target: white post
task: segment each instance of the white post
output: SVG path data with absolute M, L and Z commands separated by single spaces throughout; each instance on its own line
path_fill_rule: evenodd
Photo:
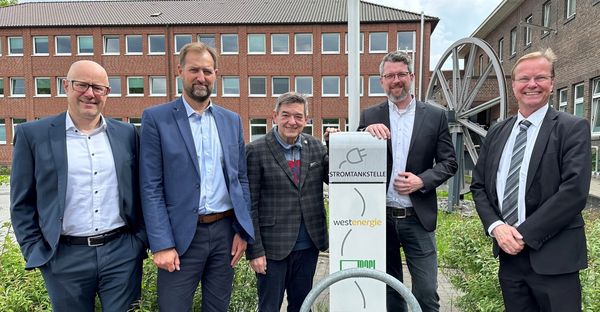
M 424 80 L 423 71 L 423 64 L 424 50 L 423 52 L 424 46 L 424 13 L 425 12 L 421 11 L 421 17 L 420 38 L 419 59 L 419 74 L 418 78 L 419 80 L 419 84 L 418 99 L 423 102 L 422 94 L 423 78 Z
M 359 54 L 360 30 L 360 0 L 348 0 L 348 84 L 347 88 L 348 92 L 348 127 L 349 131 L 354 131 L 358 128 L 360 109 L 360 99 L 359 95 L 360 87 L 360 82 L 359 78 L 360 72 L 360 58 Z

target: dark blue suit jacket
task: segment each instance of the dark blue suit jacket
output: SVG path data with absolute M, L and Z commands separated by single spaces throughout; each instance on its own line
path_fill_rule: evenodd
M 50 260 L 56 251 L 61 232 L 65 203 L 67 179 L 67 168 L 66 132 L 65 128 L 66 112 L 37 121 L 29 122 L 17 127 L 14 139 L 13 162 L 11 174 L 11 218 L 16 237 L 26 261 L 26 268 L 29 269 L 41 266 Z M 139 198 L 138 167 L 138 136 L 134 125 L 106 118 L 107 132 L 113 155 L 118 182 L 120 214 L 130 231 L 146 244 L 146 236 Z
M 180 256 L 186 252 L 193 238 L 197 226 L 198 214 L 197 210 L 200 196 L 200 174 L 195 147 L 185 107 L 181 98 L 175 101 L 145 109 L 142 117 L 140 171 L 140 180 L 142 192 L 142 206 L 148 233 L 150 247 L 153 252 L 175 247 Z M 213 104 L 212 110 L 216 123 L 223 151 L 225 179 L 236 217 L 233 228 L 247 241 L 252 242 L 254 234 L 250 213 L 250 196 L 247 177 L 245 152 L 241 119 L 237 114 Z

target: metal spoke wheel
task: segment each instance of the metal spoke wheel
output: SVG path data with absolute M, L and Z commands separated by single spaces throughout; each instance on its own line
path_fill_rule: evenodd
M 482 138 L 486 136 L 488 126 L 505 118 L 507 111 L 507 101 L 505 76 L 499 60 L 495 53 L 488 43 L 478 38 L 469 37 L 458 40 L 447 49 L 434 70 L 426 95 L 426 101 L 447 111 L 449 127 L 455 149 L 459 167 L 455 177 L 449 181 L 448 204 L 448 210 L 452 210 L 457 205 L 461 192 L 464 188 L 465 174 L 476 162 L 478 158 L 478 147 Z M 441 69 L 447 64 L 452 65 L 452 70 L 445 72 Z M 465 147 L 471 162 L 465 166 Z M 476 61 L 484 67 L 475 73 Z M 485 67 L 482 60 L 487 59 L 481 55 L 486 55 L 489 61 Z M 464 61 L 461 65 L 460 58 L 464 54 Z

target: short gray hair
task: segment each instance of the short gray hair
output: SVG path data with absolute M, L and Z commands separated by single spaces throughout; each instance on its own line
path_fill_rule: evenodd
M 409 72 L 409 73 L 413 73 L 413 62 L 411 58 L 406 52 L 398 51 L 392 51 L 394 52 L 390 52 L 384 56 L 381 62 L 379 67 L 380 75 L 383 75 L 384 68 L 384 64 L 387 62 L 393 62 L 391 63 L 401 62 L 407 65 Z
M 278 113 L 282 105 L 299 103 L 304 105 L 304 115 L 308 117 L 308 101 L 306 97 L 300 93 L 291 91 L 293 92 L 287 92 L 279 96 L 277 99 L 274 110 L 277 114 Z

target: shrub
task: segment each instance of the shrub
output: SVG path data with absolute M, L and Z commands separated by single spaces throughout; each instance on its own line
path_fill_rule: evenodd
M 492 243 L 490 238 L 484 235 L 482 225 L 477 217 L 467 217 L 454 213 L 441 213 L 439 215 L 439 224 L 436 232 L 438 244 L 439 259 L 443 270 L 449 277 L 454 286 L 463 291 L 464 295 L 458 301 L 458 305 L 464 312 L 479 311 L 504 311 L 503 303 L 497 275 L 498 267 L 498 261 L 492 255 Z M 588 257 L 589 267 L 580 272 L 583 294 L 583 311 L 600 311 L 600 212 L 587 209 L 583 214 L 586 221 L 586 233 L 588 241 Z
M 24 262 L 18 246 L 7 233 L 4 238 L 4 242 L 0 250 L 0 311 L 12 312 L 39 311 L 51 311 L 51 306 L 41 274 L 38 270 L 24 271 Z M 257 304 L 256 279 L 254 273 L 246 260 L 242 259 L 237 265 L 229 311 L 235 312 L 246 311 L 255 311 Z M 156 269 L 150 257 L 144 261 L 144 270 L 142 284 L 142 295 L 137 307 L 134 311 L 144 312 L 148 311 L 158 311 L 158 306 L 156 300 Z M 199 289 L 194 298 L 194 304 L 193 311 L 201 311 L 201 293 Z M 7 231 L 12 228 L 8 222 L 2 226 L 2 230 Z M 98 301 L 97 302 L 96 311 L 101 311 Z

